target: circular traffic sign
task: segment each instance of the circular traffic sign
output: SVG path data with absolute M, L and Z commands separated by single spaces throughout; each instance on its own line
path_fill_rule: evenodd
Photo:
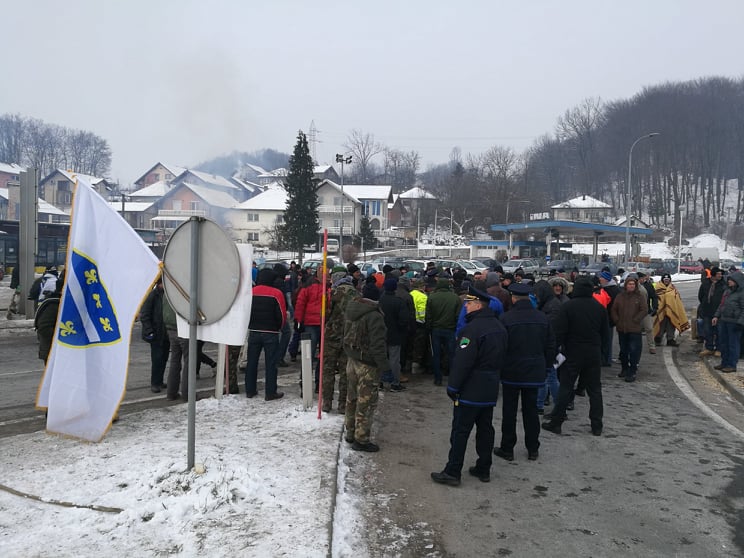
M 198 270 L 196 280 L 197 291 L 198 323 L 204 325 L 216 322 L 226 314 L 232 305 L 239 290 L 240 278 L 240 267 L 238 251 L 234 243 L 218 225 L 212 221 L 201 217 L 193 217 L 183 223 L 176 229 L 166 245 L 163 258 L 163 282 L 164 290 L 169 302 L 177 314 L 185 319 L 190 321 L 191 259 L 194 255 L 198 262 Z M 195 231 L 198 236 L 198 242 L 192 242 Z

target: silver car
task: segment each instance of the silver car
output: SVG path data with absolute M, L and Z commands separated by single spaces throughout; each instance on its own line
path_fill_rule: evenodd
M 525 273 L 530 273 L 537 274 L 539 270 L 539 262 L 533 259 L 513 259 L 507 261 L 502 264 L 502 267 L 505 273 L 514 273 L 517 269 L 522 268 Z

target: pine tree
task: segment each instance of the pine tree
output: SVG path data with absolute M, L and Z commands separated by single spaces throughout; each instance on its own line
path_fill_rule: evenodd
M 284 224 L 281 231 L 285 237 L 287 244 L 297 251 L 300 263 L 302 261 L 303 245 L 316 243 L 319 228 L 317 186 L 314 177 L 314 164 L 309 152 L 306 136 L 303 132 L 299 131 L 293 153 L 289 160 L 289 168 L 287 177 L 284 185 L 288 195 L 287 204 L 284 215 Z
M 375 249 L 377 246 L 377 240 L 371 227 L 369 219 L 365 214 L 361 219 L 360 224 L 359 232 L 357 236 L 361 249 L 362 247 L 366 259 L 366 251 L 369 249 Z

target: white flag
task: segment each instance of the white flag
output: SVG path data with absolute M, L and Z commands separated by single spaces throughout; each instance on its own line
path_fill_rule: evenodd
M 131 330 L 140 305 L 159 273 L 159 261 L 135 231 L 84 181 L 78 179 L 73 204 L 72 217 L 65 271 L 66 278 L 50 355 L 37 398 L 37 407 L 48 409 L 47 431 L 99 442 L 107 431 L 125 393 Z

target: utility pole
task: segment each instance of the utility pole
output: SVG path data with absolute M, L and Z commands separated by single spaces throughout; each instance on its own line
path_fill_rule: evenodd
M 20 208 L 19 231 L 19 252 L 18 256 L 19 278 L 22 294 L 27 293 L 34 280 L 35 259 L 37 250 L 38 210 L 38 169 L 30 168 L 20 174 Z M 25 296 L 21 296 L 20 304 L 27 319 L 33 318 L 35 301 L 27 300 Z

